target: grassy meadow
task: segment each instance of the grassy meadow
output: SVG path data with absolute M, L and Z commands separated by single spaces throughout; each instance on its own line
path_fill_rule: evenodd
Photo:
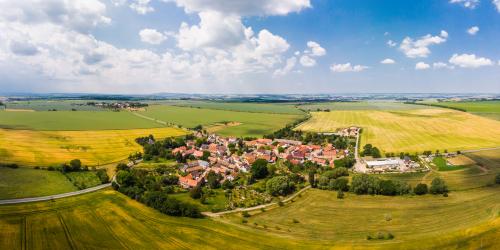
M 74 110 L 81 111 L 105 111 L 105 109 L 93 106 L 89 106 L 85 105 L 88 101 L 84 100 L 32 100 L 30 101 L 12 101 L 7 103 L 7 109 L 12 110 L 21 110 L 44 111 L 54 110 L 61 111 L 70 111 Z
M 340 128 L 351 126 L 359 126 L 363 128 L 361 139 L 361 146 L 370 143 L 385 152 L 399 153 L 397 152 L 421 153 L 425 150 L 446 150 L 451 151 L 481 148 L 500 147 L 500 122 L 460 111 L 435 108 L 433 109 L 423 109 L 396 111 L 363 110 L 347 111 L 312 112 L 312 118 L 298 127 L 299 130 L 318 132 L 333 132 Z
M 0 167 L 0 199 L 8 199 L 32 197 L 45 196 L 75 191 L 78 190 L 63 174 L 57 171 L 53 171 L 39 170 L 27 168 L 21 168 L 13 169 L 4 167 Z
M 224 136 L 231 136 L 244 137 L 248 136 L 257 137 L 271 133 L 298 119 L 302 118 L 304 115 L 277 114 L 244 112 L 208 109 L 183 107 L 160 105 L 149 106 L 145 112 L 140 112 L 140 114 L 165 122 L 179 125 L 190 128 L 200 125 L 207 126 L 219 125 L 225 123 L 231 123 L 235 126 L 222 126 L 216 132 Z
M 187 131 L 175 128 L 156 128 L 154 129 L 105 130 L 87 131 L 44 131 L 0 129 L 0 158 L 2 163 L 16 163 L 20 165 L 33 166 L 42 166 L 57 165 L 75 159 L 80 159 L 83 164 L 91 166 L 105 164 L 119 161 L 127 158 L 129 154 L 142 150 L 142 147 L 135 142 L 136 137 L 146 136 L 152 133 L 156 138 L 161 138 L 185 135 Z
M 119 112 L 107 111 L 39 111 L 35 112 L 15 111 L 0 111 L 0 128 L 11 129 L 38 130 L 50 131 L 99 130 L 122 129 L 152 128 L 163 127 L 163 125 L 154 122 L 134 115 L 130 112 L 124 111 Z

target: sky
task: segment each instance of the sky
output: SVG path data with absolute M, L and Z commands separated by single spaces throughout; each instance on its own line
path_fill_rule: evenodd
M 0 93 L 105 93 L 124 94 L 185 93 L 288 94 L 383 93 L 500 93 L 500 0 L 196 0 L 0 0 Z

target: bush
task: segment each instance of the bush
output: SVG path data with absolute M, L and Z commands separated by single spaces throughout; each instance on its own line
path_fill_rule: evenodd
M 414 188 L 414 193 L 417 195 L 423 195 L 428 193 L 428 188 L 426 184 L 420 183 Z
M 279 201 L 278 204 L 280 207 L 284 206 L 284 203 L 281 201 Z
M 200 199 L 202 197 L 203 193 L 202 188 L 199 186 L 197 186 L 193 188 L 190 191 L 190 197 L 194 199 Z
M 244 211 L 241 213 L 242 217 L 246 218 L 251 217 L 251 216 L 248 211 Z
M 431 186 L 429 190 L 430 193 L 435 194 L 443 194 L 448 192 L 448 188 L 444 180 L 438 177 L 434 178 L 431 184 Z
M 500 184 L 500 173 L 498 173 L 495 178 L 495 182 L 496 184 Z
M 286 176 L 279 176 L 271 178 L 267 181 L 266 185 L 266 189 L 268 193 L 274 196 L 278 196 L 280 195 L 284 196 L 289 194 L 293 192 L 295 189 L 295 183 L 291 182 L 289 178 Z
M 109 176 L 107 174 L 105 169 L 100 169 L 96 171 L 96 174 L 99 179 L 101 183 L 102 184 L 109 183 Z
M 297 224 L 298 223 L 300 222 L 296 219 L 293 219 L 292 222 Z
M 341 190 L 340 189 L 337 193 L 337 199 L 343 199 L 344 197 L 344 192 Z
M 248 220 L 244 219 L 242 219 L 242 223 L 244 224 L 248 223 Z

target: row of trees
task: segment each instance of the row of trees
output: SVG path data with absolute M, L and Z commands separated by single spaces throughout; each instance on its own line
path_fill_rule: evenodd
M 428 188 L 426 184 L 421 183 L 417 185 L 413 190 L 411 186 L 404 182 L 395 180 L 385 180 L 378 177 L 365 174 L 360 175 L 353 177 L 350 189 L 353 193 L 360 194 L 376 194 L 392 196 L 397 195 L 403 195 L 408 194 L 412 192 L 418 195 L 421 195 L 429 193 L 434 194 L 447 194 L 449 191 L 447 186 L 444 180 L 438 177 L 437 177 L 432 180 L 430 188 Z

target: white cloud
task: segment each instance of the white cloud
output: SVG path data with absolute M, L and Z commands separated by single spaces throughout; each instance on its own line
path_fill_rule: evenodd
M 430 65 L 423 62 L 418 62 L 415 67 L 416 70 L 425 70 L 430 68 Z
M 459 4 L 465 7 L 466 8 L 473 9 L 478 5 L 480 1 L 478 0 L 450 0 L 449 2 L 453 4 Z
M 387 58 L 383 60 L 379 63 L 384 64 L 395 64 L 395 61 L 393 59 Z
M 445 63 L 441 62 L 435 62 L 437 63 L 433 63 L 433 68 L 436 69 L 454 69 L 454 66 L 451 66 Z
M 303 55 L 300 59 L 300 62 L 302 66 L 307 67 L 312 67 L 316 65 L 316 60 L 315 60 L 307 55 Z
M 184 8 L 186 12 L 190 13 L 195 12 L 199 12 L 214 11 L 226 14 L 227 15 L 249 16 L 258 15 L 286 15 L 293 12 L 299 12 L 304 9 L 312 7 L 310 0 L 225 0 L 227 1 L 220 0 L 216 1 L 210 0 L 162 0 L 166 2 L 175 2 L 180 7 Z
M 311 56 L 320 57 L 326 55 L 326 50 L 320 46 L 321 45 L 316 42 L 312 41 L 308 41 L 310 42 L 307 42 L 307 47 L 311 49 L 311 53 L 310 54 Z
M 36 0 L 11 1 L 3 0 L 0 3 L 0 20 L 9 21 L 15 21 L 34 24 L 49 23 L 55 23 L 75 30 L 84 32 L 96 26 L 110 23 L 111 19 L 105 15 L 106 9 L 106 5 L 98 0 L 73 0 L 69 1 L 61 0 L 42 1 Z
M 142 43 L 143 42 L 156 45 L 160 44 L 168 38 L 163 34 L 154 29 L 142 29 L 139 33 Z
M 475 26 L 472 27 L 467 30 L 467 33 L 471 35 L 476 35 L 479 30 L 479 27 Z
M 155 9 L 151 6 L 150 5 L 150 0 L 134 0 L 129 6 L 132 10 L 136 11 L 138 14 L 143 15 L 147 14 L 147 13 L 155 11 L 153 10 Z
M 498 12 L 500 12 L 500 0 L 492 0 L 492 2 L 495 6 Z
M 369 68 L 369 67 L 361 65 L 351 65 L 351 63 L 348 63 L 344 64 L 334 64 L 330 66 L 330 70 L 333 72 L 339 73 L 350 72 L 360 72 L 364 70 Z
M 412 58 L 427 57 L 431 52 L 428 47 L 432 45 L 437 45 L 446 42 L 448 35 L 447 31 L 441 31 L 439 36 L 433 36 L 429 34 L 415 41 L 411 37 L 406 37 L 401 43 L 399 48 L 407 57 Z
M 397 43 L 391 40 L 389 40 L 388 39 L 387 44 L 389 47 L 393 47 L 397 46 Z
M 273 75 L 276 76 L 283 76 L 288 74 L 295 66 L 297 62 L 297 58 L 295 57 L 292 57 L 288 58 L 284 67 L 275 71 Z
M 475 54 L 465 54 L 457 55 L 459 54 L 455 54 L 449 59 L 449 63 L 458 66 L 462 68 L 476 68 L 484 66 L 489 66 L 493 65 L 493 63 L 490 59 L 482 57 L 478 57 L 477 58 Z

